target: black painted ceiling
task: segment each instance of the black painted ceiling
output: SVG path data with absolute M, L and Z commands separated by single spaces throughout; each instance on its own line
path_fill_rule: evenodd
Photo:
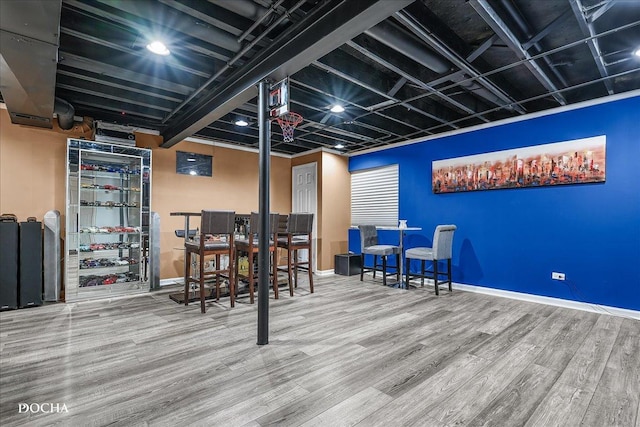
M 61 21 L 55 95 L 74 105 L 76 114 L 114 123 L 156 129 L 165 137 L 165 146 L 173 145 L 185 135 L 256 148 L 258 143 L 256 83 L 265 75 L 273 80 L 289 74 L 291 86 L 291 109 L 304 117 L 292 143 L 285 144 L 276 122 L 272 127 L 272 151 L 293 154 L 321 147 L 333 148 L 339 143 L 346 147 L 338 151 L 350 153 L 619 93 L 640 89 L 640 59 L 631 53 L 640 47 L 640 0 L 406 0 L 404 9 L 378 14 L 396 0 L 62 0 Z M 154 34 L 162 36 L 172 53 L 166 57 L 155 56 L 144 48 Z M 347 110 L 336 115 L 328 110 L 337 101 Z M 251 123 L 244 128 L 233 124 L 240 117 Z M 345 36 L 345 28 L 352 28 L 359 33 Z M 341 19 L 350 12 L 356 20 Z

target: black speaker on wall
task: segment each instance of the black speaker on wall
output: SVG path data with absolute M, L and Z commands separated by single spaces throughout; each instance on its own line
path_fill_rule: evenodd
M 1 220 L 0 226 L 0 309 L 16 309 L 18 305 L 18 256 L 19 228 L 17 222 L 8 220 Z
M 42 223 L 35 221 L 20 222 L 20 240 L 19 244 L 20 248 L 19 263 L 19 307 L 24 307 L 42 305 L 43 274 L 42 237 Z

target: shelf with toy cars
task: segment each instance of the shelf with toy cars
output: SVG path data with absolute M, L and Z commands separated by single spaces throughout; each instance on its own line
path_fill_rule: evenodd
M 70 139 L 68 143 L 67 183 L 66 261 L 65 299 L 69 301 L 145 291 L 149 289 L 149 283 L 142 273 L 142 265 L 146 260 L 143 247 L 148 230 L 151 186 L 151 150 L 134 147 Z

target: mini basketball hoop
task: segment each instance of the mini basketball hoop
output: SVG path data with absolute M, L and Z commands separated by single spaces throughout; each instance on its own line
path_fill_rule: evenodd
M 290 143 L 294 141 L 294 129 L 303 121 L 303 117 L 299 114 L 294 112 L 288 112 L 276 118 L 278 123 L 282 129 L 283 137 L 283 141 L 286 143 Z

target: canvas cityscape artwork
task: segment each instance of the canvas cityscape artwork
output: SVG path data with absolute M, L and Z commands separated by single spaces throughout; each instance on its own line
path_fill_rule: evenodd
M 434 161 L 432 163 L 432 188 L 434 193 L 445 193 L 500 189 L 604 182 L 606 170 L 606 135 L 587 138 L 520 148 Z

